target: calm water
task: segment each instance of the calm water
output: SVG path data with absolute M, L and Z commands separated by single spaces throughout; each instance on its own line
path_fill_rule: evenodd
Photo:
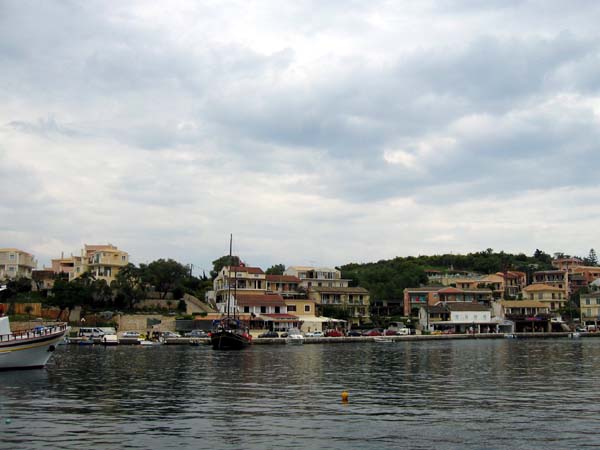
M 256 346 L 241 352 L 216 352 L 208 347 L 166 346 L 152 348 L 136 347 L 60 347 L 46 370 L 0 373 L 0 449 L 103 449 L 136 448 L 144 449 L 191 448 L 297 449 L 404 448 L 583 448 L 600 446 L 600 339 L 562 340 L 506 340 L 279 346 Z M 350 393 L 350 402 L 343 405 L 339 396 L 344 389 Z

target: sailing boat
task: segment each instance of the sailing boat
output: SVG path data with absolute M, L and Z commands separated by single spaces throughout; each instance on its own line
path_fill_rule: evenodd
M 211 334 L 211 343 L 214 350 L 240 349 L 244 348 L 251 344 L 252 337 L 244 328 L 236 313 L 237 308 L 235 302 L 235 291 L 232 303 L 231 290 L 232 239 L 230 234 L 229 271 L 227 280 L 228 290 L 228 296 L 225 308 L 225 316 L 216 322 L 213 330 Z M 236 270 L 234 277 L 234 289 L 237 289 L 237 268 L 233 268 Z

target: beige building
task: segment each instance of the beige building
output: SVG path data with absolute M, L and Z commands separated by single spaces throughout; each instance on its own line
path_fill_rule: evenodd
M 580 294 L 580 313 L 581 323 L 585 325 L 592 325 L 597 326 L 600 322 L 600 291 L 596 291 L 590 293 Z
M 318 311 L 318 315 L 322 315 L 323 308 L 328 306 L 337 308 L 347 311 L 349 316 L 349 322 L 356 325 L 370 321 L 370 297 L 369 293 L 366 289 L 359 287 L 322 287 L 311 287 L 309 291 L 309 298 L 315 301 Z
M 523 288 L 523 299 L 535 300 L 546 305 L 551 312 L 556 311 L 564 306 L 567 300 L 563 287 L 561 288 L 546 284 L 533 284 Z
M 23 277 L 28 278 L 32 278 L 32 271 L 37 267 L 37 262 L 34 257 L 34 256 L 24 251 L 14 248 L 0 248 L 0 281 L 7 279 L 14 279 Z
M 307 289 L 314 287 L 348 287 L 349 280 L 341 278 L 341 271 L 333 268 L 300 266 L 291 266 L 285 270 L 284 275 L 294 276 L 300 279 L 300 287 Z
M 69 277 L 69 282 L 88 272 L 94 276 L 97 280 L 104 280 L 109 284 L 115 280 L 120 269 L 129 263 L 129 256 L 127 252 L 120 250 L 115 246 L 111 244 L 103 245 L 89 245 L 85 244 L 79 256 L 64 257 L 64 254 L 59 258 L 52 260 L 52 269 L 54 273 L 66 273 Z
M 285 298 L 306 298 L 306 290 L 300 287 L 301 280 L 297 277 L 288 275 L 266 275 L 266 290 L 270 293 L 277 293 L 281 295 Z
M 214 300 L 217 305 L 226 303 L 230 292 L 232 297 L 238 294 L 265 294 L 267 291 L 267 285 L 266 276 L 262 269 L 258 267 L 234 266 L 224 266 L 219 272 L 213 282 Z
M 564 297 L 568 296 L 570 291 L 569 287 L 568 272 L 559 270 L 550 270 L 548 271 L 540 271 L 534 272 L 533 277 L 533 284 L 549 285 L 562 290 Z

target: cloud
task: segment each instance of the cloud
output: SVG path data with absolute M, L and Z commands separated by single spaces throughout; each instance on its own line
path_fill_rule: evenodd
M 0 188 L 6 194 L 1 203 L 0 244 L 37 251 L 42 262 L 62 252 L 77 252 L 83 243 L 110 241 L 129 251 L 137 262 L 167 256 L 205 266 L 227 250 L 220 237 L 232 231 L 251 264 L 294 263 L 342 264 L 351 260 L 372 260 L 417 252 L 464 251 L 490 247 L 528 251 L 530 245 L 570 253 L 593 246 L 593 237 L 583 229 L 596 223 L 584 205 L 569 198 L 578 192 L 591 201 L 595 192 L 600 109 L 597 74 L 600 67 L 600 49 L 595 18 L 600 6 L 582 0 L 567 10 L 558 3 L 533 1 L 355 2 L 231 2 L 175 1 L 166 9 L 161 2 L 3 3 L 0 8 Z M 586 221 L 570 223 L 546 217 L 581 217 Z M 552 209 L 540 208 L 537 202 L 550 202 Z

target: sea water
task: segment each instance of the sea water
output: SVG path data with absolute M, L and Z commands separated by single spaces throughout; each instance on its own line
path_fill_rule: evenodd
M 419 342 L 282 345 L 257 345 L 241 351 L 216 351 L 208 346 L 103 347 L 99 346 L 59 346 L 46 369 L 0 373 L 0 449 L 284 449 L 345 449 L 448 448 L 467 449 L 500 448 L 583 448 L 600 446 L 600 339 L 584 339 L 423 341 Z M 350 393 L 348 403 L 340 399 L 343 391 Z

